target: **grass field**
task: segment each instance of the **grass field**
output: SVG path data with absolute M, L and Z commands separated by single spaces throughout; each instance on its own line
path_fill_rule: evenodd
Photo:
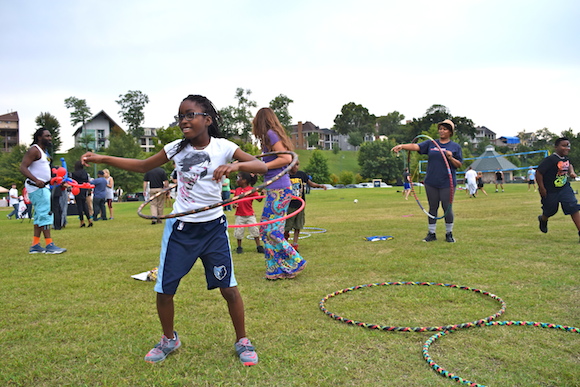
M 152 283 L 133 280 L 131 275 L 156 267 L 162 228 L 136 216 L 137 203 L 115 203 L 115 219 L 81 230 L 74 216 L 66 229 L 52 232 L 56 244 L 70 250 L 62 255 L 28 255 L 32 226 L 26 222 L 5 219 L 9 209 L 0 210 L 2 261 L 0 321 L 0 385 L 13 386 L 450 386 L 458 384 L 435 373 L 421 357 L 422 346 L 432 333 L 386 332 L 351 326 L 333 320 L 319 310 L 318 303 L 325 295 L 351 286 L 388 281 L 417 281 L 451 283 L 489 291 L 507 302 L 507 310 L 498 320 L 525 320 L 580 327 L 580 246 L 577 233 L 571 219 L 560 212 L 550 220 L 547 235 L 538 231 L 539 194 L 527 191 L 526 184 L 511 184 L 504 193 L 495 193 L 488 184 L 489 196 L 470 199 L 460 190 L 454 203 L 456 244 L 445 243 L 443 223 L 439 222 L 437 243 L 421 243 L 427 229 L 427 220 L 413 199 L 405 202 L 397 188 L 373 189 L 314 190 L 307 198 L 307 226 L 324 228 L 328 232 L 300 240 L 300 250 L 309 265 L 295 280 L 268 281 L 263 279 L 264 263 L 251 240 L 244 240 L 245 254 L 234 255 L 239 286 L 245 302 L 248 334 L 259 351 L 260 363 L 254 367 L 242 367 L 233 350 L 234 335 L 225 303 L 217 291 L 207 291 L 199 263 L 183 281 L 176 297 L 176 326 L 184 345 L 160 365 L 145 364 L 143 357 L 159 339 L 161 331 L 156 313 Z M 580 386 L 580 335 L 536 327 L 479 327 L 458 331 L 435 342 L 429 352 L 438 365 L 471 381 L 492 386 Z M 392 326 L 437 326 L 473 321 L 494 314 L 499 308 L 497 301 L 476 293 L 450 288 L 418 286 L 382 286 L 349 292 L 329 299 L 325 307 L 338 315 L 360 321 Z M 367 243 L 363 237 L 390 234 L 394 240 Z

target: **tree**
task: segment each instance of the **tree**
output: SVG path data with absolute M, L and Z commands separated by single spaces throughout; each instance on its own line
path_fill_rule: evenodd
M 167 144 L 173 141 L 178 139 L 183 138 L 183 134 L 179 126 L 170 126 L 167 128 L 161 128 L 157 129 L 156 133 L 154 151 L 156 153 L 160 151 Z
M 287 132 L 289 132 L 292 121 L 292 117 L 289 113 L 289 104 L 294 102 L 293 100 L 283 94 L 276 97 L 269 103 L 269 107 L 275 112 L 280 122 Z
M 238 101 L 238 106 L 229 106 L 219 111 L 219 113 L 222 118 L 222 132 L 226 138 L 239 137 L 245 140 L 248 140 L 252 131 L 252 123 L 253 115 L 249 109 L 257 107 L 257 102 L 248 99 L 252 92 L 248 89 L 238 88 L 236 90 L 235 97 Z
M 333 129 L 337 131 L 339 134 L 350 135 L 353 133 L 360 133 L 362 137 L 367 134 L 375 134 L 375 116 L 369 113 L 368 109 L 360 105 L 355 104 L 354 102 L 351 102 L 342 106 L 341 113 L 335 117 Z
M 66 109 L 74 109 L 70 114 L 71 122 L 71 126 L 75 127 L 77 124 L 82 123 L 83 125 L 83 133 L 81 136 L 80 143 L 85 146 L 85 149 L 89 150 L 89 144 L 95 141 L 94 136 L 89 137 L 86 133 L 85 123 L 92 115 L 90 109 L 87 105 L 86 100 L 77 98 L 72 96 L 64 100 Z
M 150 102 L 148 96 L 140 91 L 130 91 L 125 94 L 119 94 L 120 99 L 116 101 L 121 107 L 119 113 L 122 117 L 122 119 L 128 126 L 128 133 L 136 138 L 140 137 L 145 133 L 141 125 L 145 119 L 144 112 L 145 105 Z
M 393 111 L 385 116 L 381 116 L 376 119 L 376 122 L 379 135 L 383 135 L 391 137 L 392 135 L 397 134 L 401 131 L 402 122 L 405 118 L 405 116 L 396 111 Z
M 18 189 L 22 189 L 24 180 L 23 176 L 20 172 L 20 165 L 25 154 L 28 148 L 26 145 L 16 145 L 9 152 L 0 154 L 0 185 L 4 187 L 9 187 L 13 184 L 17 184 Z
M 361 168 L 361 174 L 365 179 L 375 178 L 379 178 L 386 182 L 393 181 L 397 179 L 401 174 L 403 169 L 403 159 L 397 156 L 390 150 L 396 143 L 391 140 L 384 140 L 380 141 L 367 142 L 361 145 L 358 157 L 358 163 Z
M 74 109 L 70 114 L 71 122 L 71 126 L 75 126 L 80 123 L 85 124 L 86 120 L 92 116 L 90 109 L 87 105 L 86 100 L 77 98 L 72 96 L 64 100 L 66 109 Z
M 320 139 L 320 136 L 318 132 L 310 132 L 307 138 L 307 142 L 309 147 L 314 147 L 318 148 L 318 144 Z
M 108 155 L 120 157 L 142 159 L 144 155 L 139 145 L 134 137 L 121 131 L 113 134 L 109 137 L 109 146 L 105 152 Z M 125 192 L 141 192 L 143 185 L 143 175 L 135 172 L 131 172 L 121 169 L 109 166 L 110 171 L 115 180 L 115 184 L 118 186 L 122 186 Z
M 53 150 L 54 153 L 58 152 L 62 143 L 60 136 L 60 123 L 56 117 L 47 112 L 48 113 L 41 113 L 36 117 L 35 122 L 39 128 L 42 127 L 48 129 L 51 134 L 52 138 Z
M 349 144 L 355 147 L 357 147 L 361 145 L 364 141 L 363 134 L 362 134 L 358 132 L 351 132 L 349 135 L 348 140 L 347 140 Z
M 305 170 L 312 178 L 313 181 L 320 184 L 330 183 L 331 182 L 327 159 L 320 150 L 314 150 L 312 154 L 308 164 Z

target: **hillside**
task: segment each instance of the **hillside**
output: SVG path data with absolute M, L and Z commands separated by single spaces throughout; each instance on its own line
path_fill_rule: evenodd
M 347 170 L 352 172 L 355 174 L 360 172 L 360 168 L 358 164 L 358 151 L 341 151 L 336 154 L 329 150 L 321 150 L 322 153 L 327 160 L 330 173 L 333 174 L 339 175 L 341 171 Z M 301 169 L 305 169 L 308 164 L 313 151 L 309 150 L 296 150 L 297 155 L 298 154 L 301 166 Z

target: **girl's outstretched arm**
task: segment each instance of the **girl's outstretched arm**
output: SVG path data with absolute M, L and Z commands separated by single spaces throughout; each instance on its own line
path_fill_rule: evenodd
M 164 150 L 161 150 L 160 152 L 144 160 L 138 159 L 132 159 L 105 155 L 101 155 L 90 152 L 85 153 L 81 158 L 83 165 L 88 166 L 88 163 L 107 164 L 114 167 L 130 171 L 144 173 L 154 168 L 161 166 L 169 161 Z

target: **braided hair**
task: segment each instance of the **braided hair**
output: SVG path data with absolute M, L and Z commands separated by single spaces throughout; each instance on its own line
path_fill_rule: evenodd
M 208 114 L 212 119 L 212 123 L 208 128 L 208 132 L 211 137 L 222 138 L 224 137 L 220 129 L 220 125 L 222 124 L 222 120 L 221 116 L 213 104 L 209 99 L 204 96 L 198 95 L 189 95 L 182 101 L 189 101 L 194 102 L 200 106 L 203 110 L 203 112 Z M 177 146 L 177 149 L 173 157 L 180 152 L 186 147 L 189 142 L 190 141 L 184 138 Z

